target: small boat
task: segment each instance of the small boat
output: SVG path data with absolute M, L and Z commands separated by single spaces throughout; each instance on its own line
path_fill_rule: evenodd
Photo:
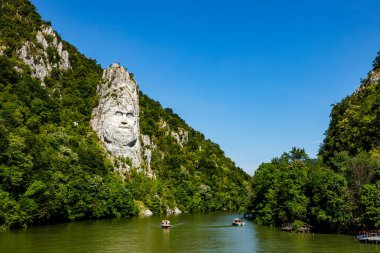
M 355 239 L 358 241 L 362 243 L 367 243 L 368 241 L 368 237 L 369 239 L 370 235 L 368 231 L 360 231 L 359 234 L 358 233 L 355 237 Z
M 167 229 L 172 227 L 171 226 L 171 225 L 169 220 L 162 220 L 161 224 L 161 228 Z
M 241 226 L 245 225 L 245 224 L 242 220 L 238 218 L 234 218 L 232 224 L 232 226 Z
M 358 235 L 355 236 L 356 240 L 362 243 L 380 243 L 380 233 L 377 231 L 360 231 Z
M 368 237 L 367 241 L 371 243 L 376 243 L 376 244 L 380 243 L 380 233 L 379 235 L 375 235 L 375 236 Z

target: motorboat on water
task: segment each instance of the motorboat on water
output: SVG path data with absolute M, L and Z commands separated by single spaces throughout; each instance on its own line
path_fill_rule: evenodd
M 171 228 L 172 225 L 171 225 L 169 220 L 162 220 L 161 224 L 161 228 L 162 228 L 166 229 Z
M 232 226 L 241 226 L 245 225 L 245 224 L 242 220 L 238 218 L 234 218 L 232 224 Z

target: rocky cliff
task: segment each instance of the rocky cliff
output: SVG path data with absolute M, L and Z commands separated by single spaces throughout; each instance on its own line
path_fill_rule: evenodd
M 31 41 L 25 41 L 24 43 L 18 51 L 20 59 L 29 66 L 32 71 L 31 76 L 38 78 L 43 86 L 45 85 L 44 82 L 45 77 L 49 76 L 53 69 L 67 70 L 71 68 L 71 65 L 69 59 L 69 55 L 67 51 L 63 49 L 63 44 L 58 38 L 56 34 L 53 30 L 51 26 L 42 25 L 36 34 L 36 43 Z
M 113 64 L 107 69 L 105 69 L 101 82 L 98 86 L 97 91 L 99 98 L 99 105 L 93 109 L 91 123 L 93 128 L 97 133 L 102 142 L 106 148 L 113 156 L 127 158 L 131 159 L 132 166 L 136 168 L 140 167 L 141 161 L 141 152 L 139 124 L 139 97 L 138 88 L 134 80 L 131 79 L 129 73 L 123 67 L 118 64 Z
M 28 225 L 106 217 L 123 217 L 135 215 L 143 211 L 151 210 L 154 214 L 167 212 L 174 213 L 181 211 L 192 212 L 238 208 L 245 205 L 249 188 L 249 176 L 228 159 L 217 144 L 205 139 L 204 135 L 193 129 L 170 108 L 165 108 L 140 91 L 132 75 L 118 63 L 103 70 L 95 61 L 84 56 L 72 45 L 64 41 L 48 22 L 43 21 L 29 0 L 3 0 L 0 4 L 0 230 Z

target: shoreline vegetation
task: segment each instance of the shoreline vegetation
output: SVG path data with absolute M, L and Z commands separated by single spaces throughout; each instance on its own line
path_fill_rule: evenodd
M 1 230 L 71 221 L 112 217 L 128 217 L 138 215 L 140 205 L 156 214 L 177 208 L 183 212 L 200 212 L 225 208 L 233 210 L 248 204 L 247 194 L 250 190 L 250 177 L 230 159 L 226 156 L 219 146 L 191 127 L 169 108 L 163 108 L 160 103 L 139 92 L 140 112 L 140 134 L 149 136 L 153 144 L 150 165 L 156 177 L 149 177 L 140 171 L 147 171 L 146 163 L 121 175 L 115 169 L 123 162 L 128 165 L 127 159 L 110 159 L 90 125 L 91 113 L 99 101 L 97 86 L 101 82 L 103 69 L 96 62 L 80 53 L 74 46 L 63 40 L 51 27 L 51 23 L 43 21 L 29 0 L 3 0 L 0 5 L 0 224 Z M 174 134 L 183 131 L 189 133 L 185 143 L 178 143 Z
M 319 150 L 318 159 L 310 159 L 304 149 L 294 148 L 290 151 L 284 153 L 279 157 L 273 158 L 271 162 L 261 164 L 254 174 L 252 187 L 253 195 L 249 209 L 255 222 L 265 225 L 280 226 L 285 223 L 291 223 L 298 220 L 312 225 L 315 232 L 349 233 L 362 230 L 380 230 L 380 92 L 380 51 L 373 62 L 373 68 L 366 79 L 362 80 L 360 87 L 352 95 L 345 98 L 339 103 L 333 105 L 329 127 L 325 133 L 325 139 Z
M 294 148 L 269 162 L 261 164 L 252 177 L 248 175 L 223 153 L 220 147 L 189 126 L 170 108 L 166 108 L 143 93 L 139 92 L 141 134 L 149 136 L 155 145 L 150 166 L 154 171 L 156 178 L 148 177 L 137 168 L 119 176 L 114 169 L 122 161 L 109 159 L 90 125 L 91 112 L 98 102 L 96 88 L 101 79 L 103 70 L 95 60 L 88 58 L 58 36 L 46 35 L 45 41 L 41 39 L 41 29 L 52 26 L 49 22 L 43 21 L 33 5 L 27 0 L 5 0 L 1 2 L 0 15 L 0 231 L 64 222 L 115 217 L 130 217 L 139 214 L 139 205 L 149 209 L 155 214 L 163 214 L 167 209 L 179 208 L 182 212 L 199 213 L 217 210 L 237 210 L 252 215 L 252 220 L 259 224 L 279 227 L 285 223 L 292 223 L 295 228 L 306 223 L 312 226 L 313 232 L 348 233 L 355 230 L 380 229 L 380 52 L 373 62 L 373 69 L 360 85 L 357 91 L 332 107 L 330 124 L 317 159 L 310 159 L 304 149 Z M 38 65 L 41 61 L 58 67 L 61 62 L 62 47 L 71 63 L 66 70 L 54 66 L 42 80 L 32 75 L 33 69 L 20 58 L 21 48 L 28 48 L 29 60 Z M 173 134 L 185 130 L 188 134 L 188 142 L 179 144 Z M 62 42 L 60 53 L 49 44 L 54 44 L 56 38 Z

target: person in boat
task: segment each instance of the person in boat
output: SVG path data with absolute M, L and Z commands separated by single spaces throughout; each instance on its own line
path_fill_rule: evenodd
M 170 221 L 168 220 L 163 220 L 161 224 L 164 226 L 166 226 L 170 225 Z

